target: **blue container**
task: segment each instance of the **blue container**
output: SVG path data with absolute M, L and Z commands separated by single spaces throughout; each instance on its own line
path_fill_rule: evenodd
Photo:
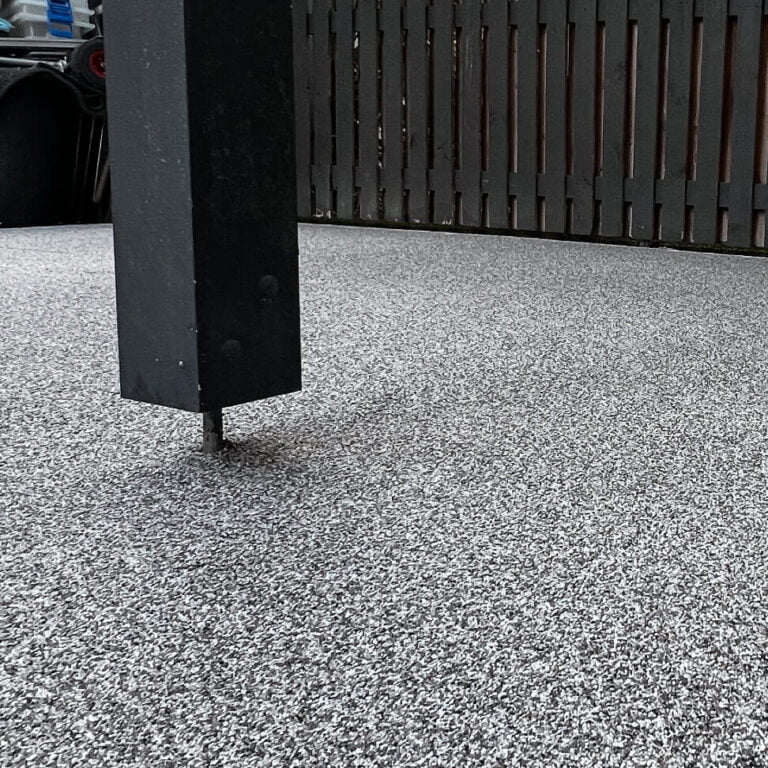
M 50 34 L 55 37 L 68 39 L 72 39 L 74 35 L 73 27 L 74 19 L 70 0 L 47 0 L 48 29 Z

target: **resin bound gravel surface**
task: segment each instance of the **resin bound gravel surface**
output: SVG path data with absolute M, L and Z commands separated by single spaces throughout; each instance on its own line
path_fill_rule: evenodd
M 121 400 L 118 394 L 111 230 L 107 227 L 0 232 L 0 767 L 281 767 L 730 766 L 768 766 L 768 259 L 492 237 L 309 226 L 300 230 L 305 391 L 229 410 L 224 414 L 231 446 L 216 458 L 202 455 L 199 417 Z

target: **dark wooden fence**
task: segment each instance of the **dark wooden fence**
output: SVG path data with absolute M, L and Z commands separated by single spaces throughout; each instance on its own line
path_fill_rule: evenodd
M 503 230 L 745 248 L 766 246 L 765 215 L 768 205 L 767 0 L 294 0 L 300 217 Z

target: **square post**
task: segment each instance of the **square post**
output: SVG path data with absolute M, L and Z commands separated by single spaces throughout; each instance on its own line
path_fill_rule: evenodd
M 200 0 L 111 0 L 104 5 L 121 391 L 125 398 L 213 415 L 224 407 L 300 390 L 301 374 L 291 0 L 234 0 L 218 5 Z

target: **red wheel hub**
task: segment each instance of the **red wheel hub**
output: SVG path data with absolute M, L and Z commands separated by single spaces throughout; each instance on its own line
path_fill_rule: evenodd
M 91 70 L 94 74 L 101 78 L 106 78 L 105 60 L 104 49 L 93 51 L 89 57 L 88 63 Z

